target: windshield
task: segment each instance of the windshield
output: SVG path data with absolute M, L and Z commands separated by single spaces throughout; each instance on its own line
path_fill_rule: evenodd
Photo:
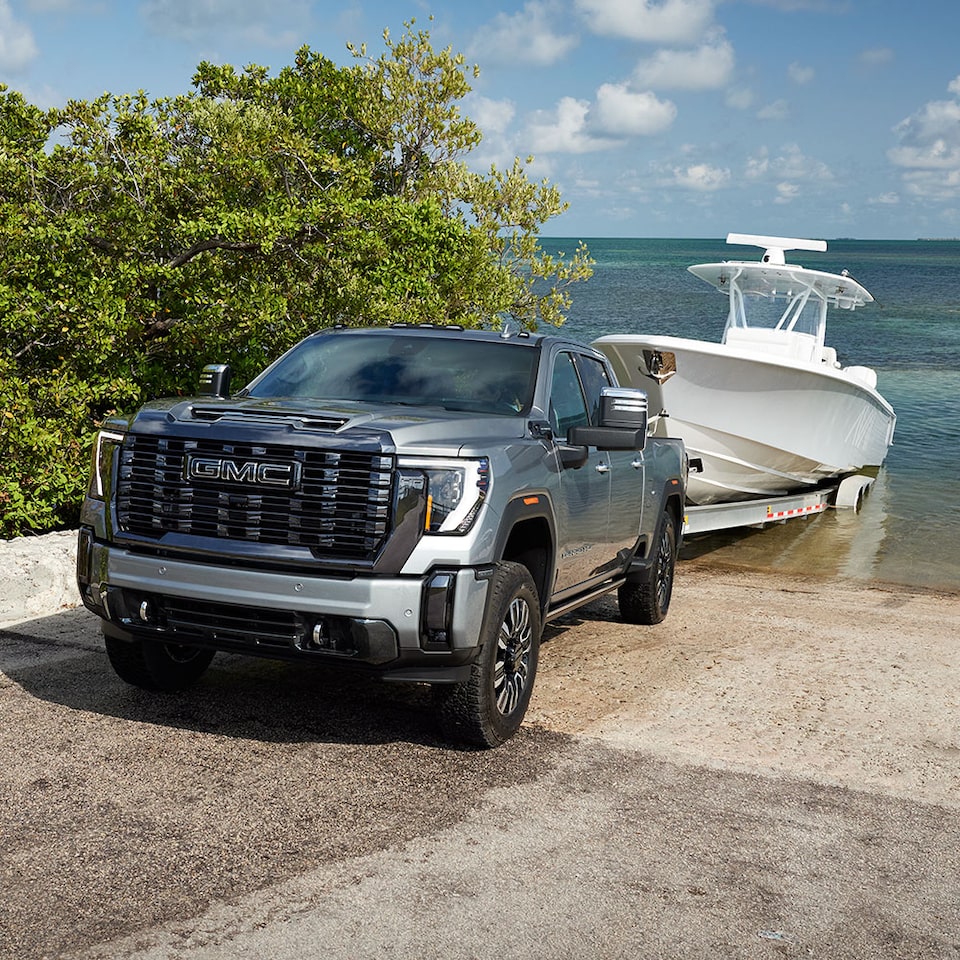
M 247 395 L 257 398 L 301 398 L 442 407 L 446 409 L 505 415 L 518 415 L 530 407 L 539 351 L 529 344 L 515 341 L 482 341 L 441 336 L 355 332 L 312 337 L 297 346 L 252 384 Z

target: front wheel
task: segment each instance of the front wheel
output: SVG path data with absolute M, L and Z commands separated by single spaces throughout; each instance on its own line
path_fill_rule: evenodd
M 184 689 L 195 683 L 207 669 L 215 655 L 215 651 L 193 646 L 147 640 L 137 637 L 127 640 L 105 635 L 104 639 L 108 657 L 117 675 L 126 682 L 147 690 L 165 692 L 176 692 Z
M 505 742 L 519 729 L 528 706 L 537 670 L 541 629 L 539 598 L 529 571 L 522 564 L 511 562 L 497 563 L 489 589 L 487 609 L 480 636 L 482 647 L 468 680 L 448 688 L 438 687 L 440 721 L 445 733 L 458 740 L 484 747 L 495 747 Z
M 660 521 L 652 561 L 642 575 L 623 584 L 618 590 L 618 601 L 622 619 L 627 623 L 649 625 L 660 623 L 667 615 L 672 594 L 677 550 L 676 522 L 670 509 L 665 507 Z

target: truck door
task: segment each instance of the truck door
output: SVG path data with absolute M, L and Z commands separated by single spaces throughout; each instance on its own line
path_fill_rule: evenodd
M 559 469 L 556 502 L 558 537 L 554 595 L 576 590 L 606 576 L 611 554 L 609 547 L 611 470 L 609 456 L 595 448 L 589 448 L 587 462 L 580 468 Z M 590 423 L 590 412 L 573 353 L 564 350 L 555 356 L 551 383 L 550 410 L 551 426 L 557 443 L 564 442 L 570 427 Z
M 644 487 L 644 454 L 639 451 L 603 451 L 610 470 L 608 477 L 610 490 L 609 529 L 608 541 L 611 556 L 623 550 L 632 550 L 640 534 Z M 591 425 L 599 424 L 601 388 L 612 385 L 604 364 L 589 355 L 577 354 L 576 361 L 588 406 Z

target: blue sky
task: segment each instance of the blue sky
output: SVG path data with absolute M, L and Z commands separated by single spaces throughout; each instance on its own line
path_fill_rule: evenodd
M 339 63 L 351 62 L 345 43 L 364 43 L 376 54 L 384 27 L 397 37 L 409 18 L 430 31 L 435 49 L 450 45 L 482 69 L 463 108 L 482 128 L 485 140 L 468 161 L 480 170 L 533 154 L 532 174 L 557 184 L 571 209 L 544 229 L 551 236 L 722 237 L 729 231 L 811 237 L 907 238 L 960 236 L 960 2 L 956 0 L 696 0 L 345 0 L 341 3 L 275 0 L 0 0 L 0 80 L 42 106 L 141 89 L 154 97 L 185 92 L 200 60 L 283 67 L 304 42 Z

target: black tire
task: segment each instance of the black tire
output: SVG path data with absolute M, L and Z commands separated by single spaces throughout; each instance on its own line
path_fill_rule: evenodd
M 652 561 L 642 575 L 628 581 L 619 588 L 618 599 L 621 617 L 625 622 L 633 624 L 650 625 L 662 622 L 667 615 L 672 594 L 677 552 L 676 522 L 671 511 L 665 507 L 660 521 Z
M 175 692 L 185 689 L 197 681 L 207 669 L 215 655 L 215 651 L 194 646 L 160 642 L 150 639 L 145 640 L 138 637 L 128 640 L 105 636 L 105 645 L 111 665 L 119 677 L 126 682 L 150 691 Z
M 440 722 L 446 736 L 472 745 L 494 748 L 510 739 L 520 727 L 528 706 L 537 671 L 541 629 L 541 620 L 538 594 L 528 569 L 520 563 L 502 562 L 497 564 L 489 589 L 487 608 L 480 635 L 481 652 L 472 666 L 469 680 L 452 686 L 437 688 Z
M 146 689 L 151 690 L 155 689 L 151 676 L 143 657 L 143 642 L 138 640 L 129 641 L 116 638 L 105 634 L 104 641 L 108 658 L 116 674 L 126 683 Z

